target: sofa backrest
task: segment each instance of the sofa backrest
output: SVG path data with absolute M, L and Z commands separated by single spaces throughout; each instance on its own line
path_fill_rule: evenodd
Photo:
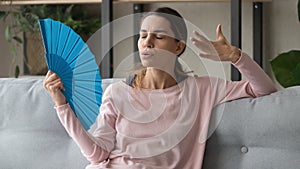
M 217 106 L 212 113 L 210 125 L 210 133 L 214 133 L 209 138 L 207 142 L 203 168 L 206 169 L 277 169 L 300 168 L 300 86 L 285 89 L 281 91 L 265 96 L 257 98 L 246 98 L 225 103 Z
M 0 79 L 0 163 L 0 169 L 70 169 L 83 168 L 89 163 L 81 154 L 80 150 L 74 142 L 68 135 L 59 121 L 54 108 L 54 104 L 47 92 L 43 87 L 43 78 L 35 79 L 9 79 Z

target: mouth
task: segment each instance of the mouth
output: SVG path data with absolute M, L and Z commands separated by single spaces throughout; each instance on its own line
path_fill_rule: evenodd
M 141 56 L 144 60 L 145 59 L 152 57 L 154 54 L 151 52 L 147 51 L 143 51 L 142 53 L 141 51 Z

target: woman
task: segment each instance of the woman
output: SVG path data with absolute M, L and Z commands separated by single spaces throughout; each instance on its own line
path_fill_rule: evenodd
M 256 97 L 265 95 L 277 91 L 272 82 L 264 72 L 249 56 L 230 44 L 223 35 L 220 24 L 217 28 L 217 40 L 211 42 L 218 56 L 209 51 L 209 41 L 195 31 L 196 38 L 190 39 L 194 45 L 205 52 L 200 55 L 213 60 L 229 61 L 238 68 L 243 75 L 247 77 L 248 81 L 235 82 L 227 81 L 222 79 L 206 77 L 188 77 L 182 70 L 177 58 L 183 53 L 186 47 L 187 31 L 184 21 L 178 12 L 170 8 L 161 8 L 149 13 L 142 19 L 138 47 L 143 68 L 125 82 L 119 82 L 111 85 L 106 89 L 102 99 L 101 112 L 97 119 L 97 127 L 92 136 L 84 130 L 75 116 L 61 91 L 65 90 L 59 77 L 54 73 L 48 72 L 44 81 L 44 86 L 49 92 L 55 103 L 58 116 L 67 131 L 80 148 L 83 154 L 91 163 L 87 168 L 123 168 L 138 169 L 142 168 L 181 169 L 201 169 L 210 114 L 214 106 L 222 102 L 245 97 Z

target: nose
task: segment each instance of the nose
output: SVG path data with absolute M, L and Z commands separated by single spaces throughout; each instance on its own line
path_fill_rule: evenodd
M 143 46 L 144 47 L 151 48 L 155 47 L 154 46 L 153 38 L 151 34 L 150 34 L 144 39 Z

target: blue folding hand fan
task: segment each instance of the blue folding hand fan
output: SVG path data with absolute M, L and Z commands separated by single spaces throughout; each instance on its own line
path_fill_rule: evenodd
M 99 112 L 99 108 L 101 104 L 102 93 L 101 80 L 99 69 L 94 57 L 87 45 L 77 33 L 76 33 L 69 27 L 60 22 L 49 19 L 40 19 L 39 22 L 45 49 L 45 55 L 48 69 L 58 74 L 62 81 L 66 90 L 63 93 L 75 114 L 86 131 L 94 122 Z

